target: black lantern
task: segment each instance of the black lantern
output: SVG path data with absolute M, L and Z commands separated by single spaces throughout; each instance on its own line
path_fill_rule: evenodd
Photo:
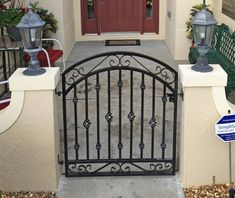
M 30 55 L 31 59 L 30 59 L 28 68 L 22 73 L 30 76 L 34 76 L 39 75 L 45 73 L 45 69 L 40 67 L 40 64 L 37 58 L 37 56 L 38 52 L 42 50 L 42 37 L 43 27 L 45 23 L 39 16 L 38 14 L 33 13 L 32 9 L 30 4 L 29 8 L 29 12 L 23 16 L 22 20 L 20 22 L 17 26 L 19 28 L 22 39 L 25 53 L 26 52 Z
M 209 72 L 213 70 L 213 68 L 212 67 L 208 65 L 208 59 L 206 55 L 206 54 L 211 47 L 215 29 L 217 22 L 214 18 L 212 14 L 207 9 L 205 4 L 205 0 L 204 1 L 202 10 L 196 13 L 192 20 L 193 34 L 194 39 L 195 43 L 200 55 L 197 59 L 197 63 L 193 66 L 192 67 L 193 70 L 199 72 Z

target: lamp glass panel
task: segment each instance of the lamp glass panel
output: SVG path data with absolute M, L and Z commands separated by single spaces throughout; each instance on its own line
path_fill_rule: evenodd
M 20 28 L 20 31 L 23 44 L 25 49 L 31 49 L 30 35 L 29 30 L 28 28 Z
M 204 26 L 196 25 L 193 27 L 194 39 L 195 43 L 197 47 L 204 46 L 205 46 L 206 42 L 206 27 Z
M 207 45 L 210 49 L 212 43 L 215 29 L 215 25 L 210 25 L 212 26 L 207 26 L 206 31 L 207 35 L 206 33 L 206 47 Z
M 40 48 L 41 46 L 41 42 L 42 32 L 43 28 L 42 27 L 38 27 L 36 28 L 30 28 L 30 36 L 31 48 L 33 49 Z
M 41 42 L 43 27 L 38 27 L 36 28 L 21 28 L 20 30 L 23 43 L 25 49 L 36 49 L 41 47 Z
M 94 0 L 87 0 L 87 7 L 88 19 L 95 19 L 95 13 L 94 4 Z

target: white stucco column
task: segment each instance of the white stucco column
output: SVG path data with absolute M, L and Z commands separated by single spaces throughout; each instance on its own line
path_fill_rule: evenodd
M 218 65 L 213 65 L 213 72 L 205 73 L 195 72 L 191 69 L 191 65 L 179 65 L 179 75 L 184 94 L 184 99 L 182 102 L 181 127 L 180 136 L 180 175 L 183 187 L 204 185 L 216 183 L 217 184 L 229 182 L 228 163 L 228 143 L 225 143 L 218 139 L 215 134 L 215 124 L 223 114 L 227 114 L 228 110 L 231 110 L 231 113 L 235 113 L 234 109 L 234 105 L 231 104 L 226 100 L 224 87 L 227 83 L 227 76 L 223 69 Z M 233 158 L 233 173 L 235 173 L 235 163 Z M 233 174 L 233 181 L 235 178 L 235 174 Z M 234 144 L 232 144 L 234 152 Z
M 0 128 L 5 130 L 0 132 L 0 189 L 4 191 L 55 191 L 59 182 L 60 170 L 57 161 L 57 156 L 59 153 L 59 134 L 56 109 L 57 110 L 55 90 L 59 80 L 59 68 L 47 68 L 45 74 L 38 76 L 26 76 L 21 73 L 26 68 L 19 68 L 9 79 L 12 96 L 10 105 L 2 111 L 0 111 L 0 124 L 5 126 Z

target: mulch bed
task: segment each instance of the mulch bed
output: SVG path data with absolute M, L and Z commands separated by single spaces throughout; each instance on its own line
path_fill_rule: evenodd
M 184 189 L 185 197 L 188 198 L 228 198 L 228 193 L 230 186 L 229 184 L 223 184 L 219 185 L 208 185 L 196 187 L 192 187 L 186 188 Z
M 36 192 L 38 193 L 32 192 L 4 192 L 0 191 L 0 198 L 55 198 L 56 196 L 57 195 L 53 192 Z

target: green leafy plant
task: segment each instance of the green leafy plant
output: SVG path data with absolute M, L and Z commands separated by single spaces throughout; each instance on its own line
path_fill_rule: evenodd
M 58 25 L 58 21 L 55 18 L 54 14 L 53 13 L 48 11 L 48 10 L 38 6 L 39 4 L 39 2 L 36 2 L 32 4 L 32 10 L 40 16 L 43 21 L 45 21 L 45 24 L 43 32 L 43 38 L 47 38 L 50 37 L 51 33 L 56 33 L 58 28 L 57 23 Z
M 8 8 L 10 9 L 6 9 L 1 12 L 0 16 L 1 20 L 0 25 L 2 27 L 6 27 L 6 28 L 10 27 L 14 27 L 15 26 L 19 23 L 21 19 L 24 15 L 25 13 L 20 9 L 16 9 Z
M 192 19 L 196 14 L 198 11 L 202 10 L 203 6 L 203 4 L 198 4 L 194 5 L 190 11 L 190 15 L 189 13 L 190 16 L 188 20 L 186 22 L 186 26 L 187 38 L 191 40 L 193 40 L 193 34 L 192 23 Z M 210 11 L 208 7 L 211 5 L 206 5 L 206 9 L 213 14 L 211 10 Z
M 28 8 L 27 8 L 23 6 L 24 4 L 23 0 L 11 0 L 8 5 L 7 7 L 4 5 L 0 3 L 0 28 L 6 28 L 15 27 L 21 20 L 24 15 L 28 12 Z M 57 23 L 58 25 L 58 22 L 55 18 L 54 14 L 46 9 L 43 8 L 39 6 L 39 2 L 38 1 L 32 4 L 31 3 L 32 9 L 33 11 L 38 14 L 43 21 L 45 21 L 45 25 L 43 31 L 43 38 L 47 38 L 51 36 L 52 33 L 56 33 L 58 28 Z M 45 46 L 43 47 L 47 47 L 47 48 L 51 46 L 53 42 L 46 42 Z

